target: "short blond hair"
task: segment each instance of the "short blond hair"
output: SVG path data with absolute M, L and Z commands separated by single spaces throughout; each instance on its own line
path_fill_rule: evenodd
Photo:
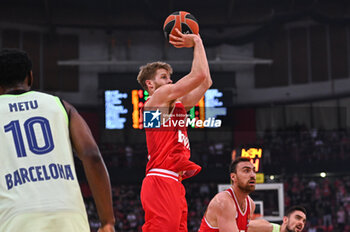
M 149 80 L 154 79 L 156 72 L 159 69 L 163 69 L 167 70 L 171 75 L 173 72 L 173 70 L 171 66 L 167 63 L 159 61 L 156 62 L 148 63 L 145 65 L 141 66 L 137 78 L 138 83 L 142 86 L 143 89 L 148 91 L 147 85 L 145 84 L 146 80 Z

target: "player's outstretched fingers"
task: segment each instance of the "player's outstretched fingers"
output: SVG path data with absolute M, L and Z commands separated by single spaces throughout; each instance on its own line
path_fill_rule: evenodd
M 168 36 L 170 37 L 170 41 L 175 41 L 182 42 L 185 40 L 181 37 L 178 37 L 171 34 Z
M 184 35 L 178 28 L 175 28 L 175 31 L 178 36 L 181 37 Z
M 183 42 L 178 42 L 170 40 L 169 43 L 171 43 L 174 47 L 179 48 L 183 47 Z

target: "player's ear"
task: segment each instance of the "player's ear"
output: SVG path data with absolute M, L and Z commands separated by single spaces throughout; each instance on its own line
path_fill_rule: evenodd
M 288 219 L 287 215 L 286 217 L 285 215 L 283 218 L 283 223 L 287 223 Z
M 27 79 L 28 77 L 27 83 L 29 87 L 31 87 L 33 83 L 33 74 L 31 70 L 28 74 L 28 75 Z
M 236 175 L 235 173 L 230 173 L 231 182 L 233 183 L 234 179 L 235 179 Z
M 146 80 L 145 83 L 147 87 L 148 90 L 152 90 L 153 88 L 153 84 L 151 80 Z

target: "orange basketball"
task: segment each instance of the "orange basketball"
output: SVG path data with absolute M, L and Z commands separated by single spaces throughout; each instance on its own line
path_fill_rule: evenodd
M 169 40 L 169 34 L 171 34 L 176 35 L 175 28 L 177 28 L 184 34 L 198 34 L 199 32 L 199 27 L 198 23 L 196 19 L 193 15 L 188 12 L 182 11 L 177 11 L 168 16 L 165 21 L 163 27 L 164 34 L 167 39 Z

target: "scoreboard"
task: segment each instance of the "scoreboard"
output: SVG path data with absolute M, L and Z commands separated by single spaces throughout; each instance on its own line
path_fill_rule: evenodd
M 253 165 L 254 165 L 256 172 L 259 172 L 260 170 L 260 165 L 262 157 L 262 148 L 251 148 L 247 149 L 243 148 L 241 150 L 241 157 L 250 158 Z
M 263 154 L 263 148 L 259 147 L 241 147 L 243 148 L 234 149 L 232 152 L 232 160 L 233 160 L 237 157 L 242 157 L 249 158 L 251 163 L 254 165 L 256 173 L 257 173 L 256 178 L 257 183 L 264 183 L 264 177 L 262 164 Z
M 140 110 L 149 96 L 148 92 L 142 89 L 120 90 L 117 89 L 113 90 L 104 90 L 105 110 L 105 129 L 119 129 L 132 128 L 137 130 L 139 129 L 143 129 L 143 122 L 140 114 Z M 224 97 L 224 93 L 218 89 L 208 89 L 202 99 L 189 111 L 188 115 L 191 119 L 195 118 L 203 121 L 209 118 L 223 117 L 227 116 L 228 110 L 226 105 L 225 107 Z

